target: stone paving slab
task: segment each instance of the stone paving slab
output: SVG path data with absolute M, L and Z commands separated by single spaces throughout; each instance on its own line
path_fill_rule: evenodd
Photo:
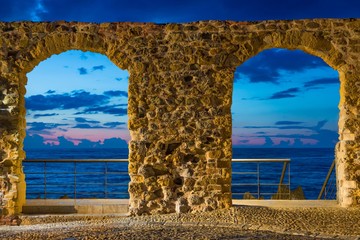
M 360 209 L 346 209 L 338 207 L 299 207 L 295 208 L 282 207 L 234 206 L 233 208 L 193 214 L 174 214 L 128 217 L 117 214 L 92 214 L 49 215 L 21 216 L 23 221 L 21 227 L 0 226 L 0 239 L 351 239 L 360 239 Z

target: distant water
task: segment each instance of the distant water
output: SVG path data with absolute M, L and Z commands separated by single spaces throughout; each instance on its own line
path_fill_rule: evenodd
M 76 169 L 77 175 L 75 179 L 74 175 L 75 167 L 73 163 L 46 163 L 46 178 L 43 173 L 45 168 L 44 163 L 31 163 L 25 161 L 23 165 L 26 176 L 27 188 L 27 199 L 44 198 L 44 182 L 47 182 L 46 198 L 59 198 L 65 195 L 70 198 L 74 198 L 74 181 L 76 179 L 77 190 L 77 198 L 128 198 L 127 187 L 129 181 L 129 177 L 127 173 L 128 163 L 76 163 Z M 251 148 L 247 149 L 241 148 L 233 148 L 233 158 L 290 158 L 291 162 L 290 166 L 291 176 L 290 181 L 291 189 L 301 186 L 304 191 L 306 199 L 316 199 L 318 195 L 334 157 L 334 148 L 305 149 L 267 148 L 261 149 Z M 128 159 L 128 149 L 92 149 L 52 149 L 26 150 L 27 159 Z M 283 164 L 281 163 L 265 163 L 260 165 L 261 196 L 270 197 L 265 193 L 272 192 L 276 192 L 277 187 L 276 185 L 279 181 Z M 236 175 L 234 174 L 232 178 L 234 184 L 242 184 L 249 183 L 251 186 L 232 186 L 232 192 L 257 192 L 257 176 L 252 174 L 244 175 Z M 252 172 L 256 171 L 256 164 L 250 163 L 232 163 L 232 172 Z M 289 177 L 286 173 L 284 182 L 289 184 Z M 242 198 L 242 196 L 234 194 L 233 198 Z M 107 176 L 104 175 L 105 171 L 109 172 Z M 107 187 L 103 188 L 106 181 Z

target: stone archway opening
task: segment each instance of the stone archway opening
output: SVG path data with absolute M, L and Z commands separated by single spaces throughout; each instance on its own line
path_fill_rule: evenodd
M 273 48 L 261 52 L 249 59 L 236 69 L 233 88 L 232 116 L 233 120 L 232 138 L 233 142 L 233 158 L 278 159 L 291 159 L 291 168 L 286 170 L 283 182 L 284 186 L 279 186 L 284 162 L 278 162 L 244 163 L 240 164 L 233 162 L 233 199 L 261 198 L 268 199 L 279 199 L 283 198 L 312 200 L 317 199 L 332 163 L 335 158 L 334 149 L 338 139 L 338 127 L 339 79 L 338 72 L 329 67 L 322 59 L 308 54 L 300 50 L 290 50 L 278 48 Z M 335 168 L 325 193 L 325 199 L 336 199 L 336 191 Z M 260 178 L 255 174 L 260 171 Z M 237 174 L 243 171 L 245 175 Z
M 356 33 L 359 26 L 359 19 L 305 19 L 286 21 L 279 20 L 253 22 L 207 21 L 177 24 L 129 23 L 88 23 L 59 21 L 55 22 L 24 22 L 0 23 L 0 40 L 3 46 L 1 51 L 0 96 L 0 153 L 1 157 L 0 202 L 2 215 L 12 215 L 20 213 L 25 199 L 25 185 L 22 162 L 25 157 L 23 149 L 23 140 L 25 136 L 25 94 L 26 74 L 40 62 L 51 56 L 71 49 L 88 50 L 104 54 L 120 68 L 129 70 L 131 74 L 129 81 L 129 127 L 132 137 L 129 156 L 130 196 L 129 212 L 134 215 L 182 212 L 208 211 L 231 207 L 231 159 L 232 155 L 231 132 L 231 101 L 234 69 L 247 59 L 265 49 L 276 47 L 299 49 L 321 58 L 340 73 L 340 96 L 339 141 L 336 148 L 336 167 L 339 204 L 344 207 L 359 206 L 359 163 L 358 159 L 359 139 L 358 99 L 359 65 L 359 37 Z
M 110 199 L 129 198 L 127 191 L 128 182 L 127 167 L 127 162 L 114 162 L 114 159 L 127 159 L 130 136 L 127 124 L 128 72 L 120 69 L 115 65 L 104 55 L 93 52 L 85 52 L 77 50 L 69 50 L 53 56 L 43 61 L 27 74 L 27 81 L 25 98 L 26 120 L 26 136 L 24 140 L 24 149 L 27 157 L 23 163 L 26 183 L 27 184 L 26 199 Z M 112 158 L 111 162 L 105 161 Z

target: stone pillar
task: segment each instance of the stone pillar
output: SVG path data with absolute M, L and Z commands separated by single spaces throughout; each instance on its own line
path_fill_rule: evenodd
M 18 86 L 18 82 L 12 81 L 6 78 L 0 76 L 0 203 L 2 211 L 1 215 L 12 215 L 20 213 L 25 200 L 25 184 L 21 161 L 21 154 L 20 145 L 21 134 L 19 130 L 19 110 L 18 105 L 19 99 Z
M 341 86 L 340 93 L 340 102 L 339 106 L 340 110 L 339 125 L 339 142 L 336 148 L 336 168 L 337 190 L 338 201 L 341 206 L 345 207 L 356 206 L 360 206 L 360 134 L 359 130 L 360 126 L 360 120 L 357 114 L 360 108 L 360 103 L 359 99 L 360 93 L 360 80 L 358 72 L 360 71 L 360 66 L 355 71 L 350 69 L 348 65 L 346 71 L 340 73 Z
M 191 23 L 158 25 L 150 23 L 109 23 L 99 24 L 68 22 L 34 23 L 28 22 L 0 23 L 0 123 L 0 202 L 2 213 L 7 215 L 19 213 L 25 200 L 25 185 L 22 162 L 25 157 L 22 147 L 25 131 L 24 85 L 26 81 L 25 74 L 40 62 L 53 54 L 72 49 L 89 50 L 105 54 L 121 68 L 129 70 L 129 127 L 132 139 L 130 143 L 129 170 L 131 181 L 129 186 L 130 200 L 130 212 L 135 215 L 146 214 L 207 211 L 231 206 L 231 108 L 233 72 L 243 61 L 265 49 L 276 47 L 291 49 L 300 49 L 322 58 L 335 69 L 339 70 L 341 78 L 339 131 L 340 139 L 336 149 L 338 199 L 341 206 L 360 206 L 360 154 L 359 89 L 360 19 L 317 19 L 312 20 L 246 22 L 210 21 Z
M 231 161 L 232 155 L 231 132 L 231 101 L 233 74 L 234 69 L 214 71 L 211 66 L 202 66 L 196 63 L 188 63 L 192 55 L 191 51 L 187 54 L 171 50 L 177 47 L 179 42 L 173 41 L 163 50 L 168 52 L 169 57 L 162 60 L 154 59 L 151 65 L 147 65 L 143 71 L 135 70 L 136 74 L 130 74 L 129 85 L 129 127 L 131 134 L 129 165 L 129 172 L 131 179 L 129 187 L 130 199 L 130 213 L 134 215 L 168 213 L 198 212 L 230 207 L 232 203 L 231 190 Z

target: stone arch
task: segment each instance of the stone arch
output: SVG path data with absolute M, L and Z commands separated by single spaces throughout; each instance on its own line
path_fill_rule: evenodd
M 340 87 L 340 99 L 338 107 L 340 111 L 339 116 L 339 126 L 338 128 L 339 140 L 335 148 L 335 156 L 337 195 L 337 199 L 341 206 L 349 206 L 354 204 L 354 201 L 350 193 L 352 190 L 346 185 L 355 185 L 352 183 L 348 183 L 344 184 L 344 179 L 349 170 L 349 166 L 347 162 L 343 161 L 344 153 L 344 149 L 342 149 L 342 141 L 350 140 L 345 136 L 342 133 L 349 131 L 344 128 L 343 120 L 341 117 L 345 115 L 343 104 L 346 96 L 344 92 L 344 87 L 347 81 L 345 71 L 349 67 L 344 60 L 343 54 L 337 49 L 334 46 L 330 39 L 326 39 L 322 34 L 317 32 L 313 33 L 296 31 L 290 31 L 283 33 L 277 33 L 277 32 L 261 36 L 257 36 L 249 39 L 248 44 L 254 47 L 244 55 L 242 51 L 239 51 L 234 55 L 239 58 L 243 58 L 240 65 L 252 57 L 267 49 L 280 48 L 291 50 L 301 50 L 306 53 L 320 58 L 339 73 Z
M 336 82 L 328 87 L 337 86 L 330 91 L 327 88 L 327 97 L 332 96 L 332 99 L 328 99 L 332 104 L 326 106 L 331 108 L 331 115 L 326 117 L 327 122 L 328 120 L 339 122 L 339 111 L 337 107 L 339 102 L 339 73 L 327 64 L 322 64 L 321 67 L 332 69 L 330 77 L 326 72 L 323 76 L 304 76 L 304 81 L 297 78 L 303 73 L 305 65 L 322 59 L 299 49 L 268 48 L 259 52 L 254 56 L 244 62 L 244 69 L 240 64 L 235 72 L 242 75 L 234 78 L 234 85 L 236 85 L 233 94 L 233 100 L 237 105 L 232 107 L 232 114 L 236 113 L 240 115 L 237 119 L 237 127 L 233 128 L 233 136 L 241 137 L 235 142 L 233 147 L 241 143 L 241 139 L 250 139 L 255 136 L 256 139 L 265 138 L 264 145 L 257 143 L 259 148 L 275 148 L 301 148 L 306 148 L 305 144 L 293 140 L 299 140 L 304 141 L 307 137 L 299 132 L 297 137 L 291 136 L 290 132 L 295 130 L 288 126 L 288 130 L 279 130 L 280 132 L 274 133 L 268 129 L 254 129 L 249 133 L 246 129 L 242 130 L 238 129 L 246 123 L 245 125 L 260 126 L 271 126 L 274 122 L 272 121 L 289 120 L 302 121 L 305 123 L 310 120 L 305 118 L 301 120 L 297 119 L 304 117 L 297 113 L 285 111 L 278 115 L 281 109 L 280 105 L 286 104 L 287 101 L 291 102 L 292 109 L 304 108 L 301 110 L 310 114 L 314 112 L 308 110 L 313 107 L 307 104 L 309 100 L 312 102 L 318 101 L 317 106 L 321 107 L 325 107 L 326 102 L 320 97 L 313 96 L 309 98 L 308 91 L 305 91 L 301 86 L 310 80 L 322 78 L 334 78 Z M 298 184 L 303 188 L 305 195 L 307 199 L 316 199 L 324 181 L 326 172 L 324 172 L 319 176 L 311 178 L 318 183 L 309 185 L 304 181 L 300 180 L 305 172 L 309 172 L 311 170 L 304 168 L 299 169 L 295 160 L 295 165 L 291 167 L 292 171 L 291 176 L 292 188 Z M 322 146 L 314 146 L 312 147 L 326 148 L 331 147 L 330 152 L 331 156 L 325 160 L 334 161 L 333 153 L 335 145 L 338 141 L 338 125 L 330 124 L 334 134 L 330 139 L 332 143 L 328 142 L 325 147 L 322 143 L 327 139 L 322 138 L 319 142 Z M 294 94 L 294 98 L 275 98 L 274 93 L 295 87 L 301 89 L 301 95 Z M 301 59 L 297 66 L 302 70 L 293 69 L 280 61 L 282 54 L 288 54 L 287 60 L 294 63 L 298 61 L 297 56 L 302 57 L 307 57 L 307 62 Z M 289 86 L 281 72 L 275 71 L 280 69 L 287 72 L 286 79 L 290 81 L 293 85 Z M 246 100 L 252 100 L 257 99 L 259 101 L 244 101 L 244 96 L 241 96 L 244 91 Z M 241 149 L 233 149 L 234 153 L 241 154 Z M 306 104 L 299 99 L 300 96 L 306 98 Z M 327 161 L 325 167 L 329 168 L 332 163 Z M 269 66 L 273 66 L 276 70 L 272 73 Z M 275 111 L 274 115 L 268 116 L 268 111 L 272 112 Z M 260 101 L 267 99 L 273 98 L 278 100 Z M 280 89 L 273 90 L 271 86 L 276 87 L 280 87 Z M 277 134 L 286 139 L 279 140 Z M 259 102 L 261 110 L 257 109 L 258 104 L 254 102 Z M 238 111 L 243 104 L 244 111 Z M 315 113 L 314 115 L 318 118 L 323 116 Z M 265 134 L 269 134 L 270 142 Z M 262 71 L 263 66 L 268 71 Z M 321 113 L 327 113 L 323 108 Z M 252 147 L 245 144 L 245 148 Z M 334 186 L 334 191 L 336 195 L 336 186 Z M 280 74 L 274 77 L 275 72 Z M 278 155 L 273 157 L 278 158 L 282 158 Z M 305 152 L 312 149 L 304 149 Z M 268 86 L 271 91 L 267 91 Z M 261 133 L 258 137 L 259 130 Z M 285 149 L 283 153 L 287 153 Z M 264 95 L 263 91 L 267 92 Z M 307 66 L 311 69 L 313 67 Z M 237 103 L 238 100 L 241 104 Z M 246 80 L 244 81 L 244 75 Z M 289 136 L 284 135 L 289 134 Z
M 132 139 L 130 144 L 129 169 L 131 180 L 129 187 L 130 199 L 130 212 L 135 215 L 160 213 L 208 211 L 219 208 L 231 207 L 231 105 L 232 85 L 235 68 L 250 57 L 267 48 L 299 49 L 321 58 L 340 73 L 340 115 L 339 128 L 340 140 L 337 146 L 337 168 L 339 201 L 342 206 L 358 206 L 360 202 L 360 164 L 359 160 L 360 124 L 358 117 L 360 86 L 360 67 L 359 56 L 360 50 L 359 19 L 312 19 L 310 20 L 243 22 L 221 21 L 205 21 L 177 24 L 129 23 L 105 23 L 101 24 L 70 22 L 0 22 L 0 133 L 0 186 L 5 186 L 0 192 L 3 215 L 11 215 L 21 212 L 22 197 L 18 190 L 26 186 L 20 185 L 22 173 L 21 161 L 24 157 L 21 140 L 24 134 L 25 124 L 22 94 L 24 94 L 26 81 L 25 74 L 41 61 L 53 54 L 72 49 L 87 50 L 102 53 L 118 66 L 129 71 L 128 125 Z
M 41 62 L 55 54 L 60 54 L 69 50 L 78 50 L 96 52 L 104 55 L 110 59 L 115 65 L 124 70 L 129 69 L 130 61 L 125 54 L 121 54 L 120 47 L 116 46 L 116 42 L 96 34 L 78 33 L 59 33 L 55 32 L 35 41 L 31 47 L 25 52 L 18 57 L 21 59 L 14 64 L 20 66 L 21 70 L 18 74 L 19 85 L 18 94 L 18 128 L 19 136 L 18 134 L 19 148 L 18 152 L 19 157 L 16 163 L 19 178 L 17 183 L 18 187 L 17 192 L 16 211 L 21 212 L 21 206 L 25 203 L 26 195 L 25 177 L 22 168 L 22 160 L 25 159 L 25 153 L 23 149 L 23 143 L 25 136 L 26 123 L 25 94 L 25 86 L 27 83 L 27 79 L 26 74 L 31 71 Z M 65 26 L 64 30 L 68 30 Z M 129 74 L 131 76 L 130 71 Z

